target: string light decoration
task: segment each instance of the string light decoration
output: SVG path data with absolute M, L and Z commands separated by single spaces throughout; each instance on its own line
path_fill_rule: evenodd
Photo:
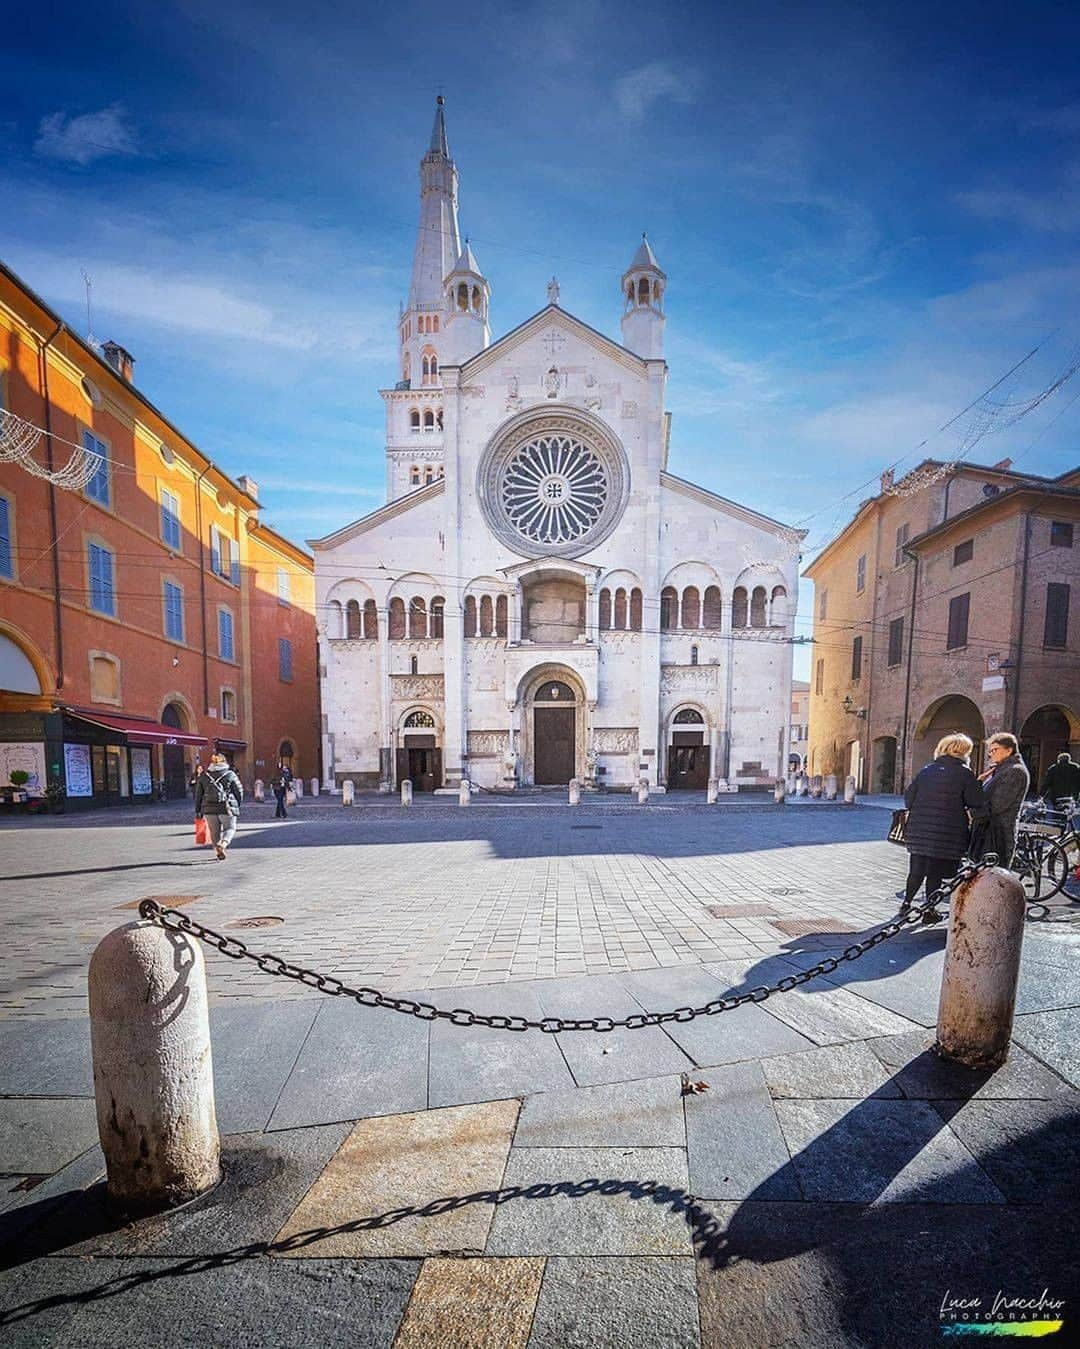
M 49 482 L 63 490 L 82 491 L 104 463 L 104 457 L 77 445 L 72 445 L 73 451 L 66 463 L 60 468 L 50 469 L 37 462 L 33 456 L 44 433 L 41 429 L 5 409 L 0 409 L 0 462 L 16 463 L 33 476 Z

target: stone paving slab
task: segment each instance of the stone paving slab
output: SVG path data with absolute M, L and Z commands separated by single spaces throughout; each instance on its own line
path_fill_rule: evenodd
M 751 1197 L 799 1200 L 801 1192 L 760 1066 L 754 1062 L 707 1069 L 703 1075 L 710 1089 L 686 1098 L 685 1103 L 690 1189 L 695 1196 L 710 1200 L 731 1200 Z
M 1075 1008 L 1020 1015 L 1014 1020 L 1014 1040 L 1043 1059 L 1076 1087 L 1080 1087 L 1080 1008 Z
M 811 1201 L 827 1200 L 855 1203 L 1002 1203 L 1002 1196 L 972 1155 L 929 1104 L 919 1101 L 873 1099 L 854 1103 L 849 1100 L 780 1100 L 774 1104 L 805 1197 Z
M 526 1349 L 544 1273 L 544 1259 L 452 1259 L 430 1258 L 423 1263 L 404 1319 L 394 1343 L 394 1349 Z
M 1052 977 L 1022 977 L 1035 966 L 1041 974 L 1045 968 L 1045 962 L 1030 958 L 1022 963 L 1022 975 L 1018 990 L 1015 1011 L 1021 1014 L 1076 1006 L 1080 1005 L 1080 958 L 1068 964 L 1054 967 Z
M 503 1184 L 504 1197 L 496 1210 L 486 1254 L 495 1255 L 689 1255 L 691 1247 L 685 1212 L 688 1200 L 686 1154 L 681 1148 L 515 1148 L 510 1155 Z
M 865 1048 L 894 1073 L 896 1085 L 905 1097 L 924 1100 L 947 1099 L 959 1100 L 992 1098 L 1036 1099 L 1060 1096 L 1070 1092 L 1070 1085 L 1016 1044 L 1011 1046 L 1006 1064 L 992 1072 L 973 1070 L 945 1060 L 930 1051 L 936 1037 L 933 1031 L 920 1031 L 870 1040 Z
M 866 1043 L 853 1042 L 816 1048 L 797 1053 L 762 1059 L 761 1068 L 771 1095 L 775 1098 L 832 1098 L 899 1097 L 902 1093 L 884 1063 Z
M 0 1095 L 36 1094 L 58 1096 L 94 1096 L 88 1018 L 81 1016 L 71 1019 L 0 1021 Z
M 73 1323 L 82 1309 L 81 1298 L 106 1289 L 103 1311 L 119 1320 L 117 1302 L 125 1302 L 121 1279 L 124 1263 L 119 1261 L 74 1261 L 67 1259 L 38 1259 L 0 1269 L 0 1341 L 6 1349 L 73 1349 L 98 1343 L 94 1338 L 72 1334 Z
M 348 1120 L 379 1114 L 396 1114 L 425 1108 L 428 1103 L 427 1077 L 428 1023 L 380 1009 L 362 1007 L 354 1001 L 324 999 L 275 1107 L 268 1127 L 275 1130 Z
M 815 1044 L 826 1045 L 864 1040 L 869 1035 L 900 1034 L 915 1028 L 911 1021 L 844 988 L 812 988 L 804 986 L 770 998 L 769 1012 Z
M 659 1257 L 621 1258 L 558 1258 L 549 1259 L 528 1349 L 600 1349 L 607 1346 L 620 1349 L 697 1349 L 700 1342 L 694 1264 L 692 1259 Z
M 209 1013 L 218 1126 L 223 1135 L 265 1129 L 322 1003 L 312 999 L 288 1003 L 262 1002 L 212 1006 Z
M 828 983 L 844 988 L 866 1000 L 926 1027 L 936 1025 L 945 941 L 945 927 L 940 927 L 907 931 L 867 951 L 855 961 L 841 963 L 836 971 L 827 977 Z M 800 968 L 806 968 L 820 960 L 821 952 L 794 952 L 786 957 Z
M 1077 1111 L 1077 1099 L 1074 1095 L 1046 1100 L 1021 1101 L 1001 1100 L 975 1100 L 964 1102 L 935 1102 L 933 1107 L 983 1168 L 1010 1203 L 1048 1205 L 1057 1210 L 1064 1221 L 1077 1220 L 1077 1179 L 1080 1175 L 1080 1115 Z
M 636 1082 L 548 1091 L 525 1098 L 514 1139 L 514 1147 L 612 1147 L 685 1146 L 686 1138 L 680 1078 L 667 1076 Z
M 0 1099 L 0 1166 L 6 1172 L 21 1174 L 52 1174 L 85 1152 L 97 1142 L 98 1134 L 94 1100 L 74 1099 L 23 1098 Z
M 367 1119 L 358 1122 L 301 1203 L 282 1225 L 275 1244 L 276 1251 L 305 1256 L 418 1256 L 460 1251 L 483 1252 L 494 1213 L 494 1193 L 500 1185 L 518 1112 L 517 1101 L 461 1106 L 399 1116 Z

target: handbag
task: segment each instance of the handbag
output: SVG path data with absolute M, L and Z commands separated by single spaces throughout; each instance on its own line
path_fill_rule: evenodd
M 195 842 L 196 846 L 208 845 L 210 842 L 210 834 L 208 824 L 205 818 L 198 818 L 194 821 L 195 837 Z
M 899 809 L 892 812 L 892 821 L 887 836 L 887 841 L 903 846 L 906 842 L 906 830 L 908 815 L 907 809 Z

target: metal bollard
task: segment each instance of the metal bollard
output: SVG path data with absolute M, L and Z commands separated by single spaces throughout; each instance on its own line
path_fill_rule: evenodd
M 580 785 L 577 779 L 572 779 L 569 784 L 568 789 L 568 804 L 572 806 L 576 806 L 580 804 L 581 796 L 581 790 Z
M 265 799 L 265 789 L 263 780 L 260 778 L 255 780 L 253 790 L 253 797 L 256 802 L 263 802 Z
M 649 785 L 647 779 L 641 779 L 638 784 L 637 789 L 637 800 L 638 804 L 646 804 L 649 799 Z
M 320 793 L 320 785 L 318 777 L 313 776 L 310 780 L 310 795 L 313 797 L 318 797 Z
M 719 791 L 719 783 L 717 778 L 709 778 L 707 784 L 707 804 L 713 805 L 717 803 Z
M 824 799 L 828 801 L 836 801 L 838 792 L 838 781 L 836 775 L 830 774 L 824 778 Z
M 471 788 L 468 778 L 462 778 L 459 787 L 459 797 L 458 801 L 459 807 L 468 807 L 471 803 Z
M 775 804 L 785 804 L 786 798 L 786 785 L 784 779 L 778 779 L 774 788 L 774 800 Z
M 408 779 L 403 779 L 400 785 L 400 798 L 402 806 L 411 806 L 413 799 L 413 786 L 412 781 Z
M 849 775 L 845 778 L 844 789 L 844 804 L 856 804 L 856 782 L 853 775 Z
M 953 891 L 939 1005 L 935 1053 L 971 1068 L 994 1069 L 1004 1063 L 1008 1053 L 1016 996 L 1027 902 L 1020 882 L 1007 870 L 996 868 L 979 871 Z
M 94 1084 L 100 1140 L 107 1166 L 107 1192 L 110 1202 L 127 1213 L 150 1212 L 185 1202 L 213 1187 L 220 1178 L 220 1146 L 215 1110 L 204 959 L 196 941 L 142 920 L 113 930 L 99 943 L 91 958 L 88 978 Z
M 355 785 L 352 780 L 347 779 L 342 784 L 342 802 L 343 806 L 350 806 L 354 805 Z

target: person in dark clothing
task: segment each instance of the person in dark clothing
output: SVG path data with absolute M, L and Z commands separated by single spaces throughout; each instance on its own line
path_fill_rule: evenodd
M 977 858 L 989 853 L 995 853 L 1000 867 L 1010 868 L 1015 850 L 1018 820 L 1021 808 L 1030 786 L 1030 775 L 1019 750 L 1019 743 L 1014 735 L 1003 731 L 990 737 L 986 744 L 992 766 L 980 776 L 988 806 L 988 818 L 977 825 L 974 832 L 972 855 Z
M 1041 788 L 1040 795 L 1055 806 L 1067 799 L 1080 800 L 1080 765 L 1070 758 L 1069 752 L 1063 752 L 1057 756 L 1055 763 L 1047 771 Z
M 236 831 L 238 817 L 243 796 L 242 783 L 220 751 L 215 750 L 205 771 L 200 774 L 195 786 L 195 819 L 205 818 L 218 860 L 224 860 L 229 846 Z
M 909 871 L 901 911 L 907 912 L 924 881 L 928 899 L 944 880 L 956 874 L 962 857 L 969 851 L 970 831 L 969 815 L 982 821 L 988 812 L 982 786 L 968 765 L 974 742 L 966 735 L 955 733 L 941 739 L 936 747 L 934 760 L 925 766 L 906 788 L 905 801 L 908 813 L 904 839 L 910 855 Z
M 271 785 L 276 801 L 275 818 L 287 818 L 287 812 L 285 806 L 287 795 L 292 779 L 292 773 L 288 766 L 283 761 L 279 761 L 275 775 Z

